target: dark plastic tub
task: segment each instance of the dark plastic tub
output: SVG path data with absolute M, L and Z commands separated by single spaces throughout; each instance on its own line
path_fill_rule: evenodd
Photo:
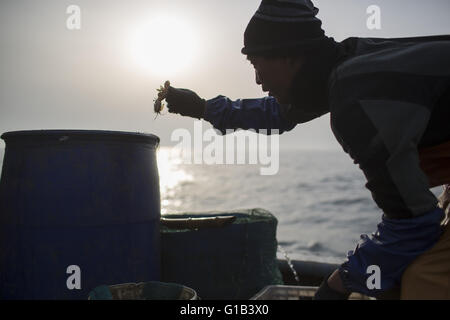
M 160 280 L 160 243 L 159 239 L 160 199 L 156 154 L 159 137 L 148 134 L 106 131 L 60 130 L 8 132 L 2 135 L 6 145 L 0 188 L 0 299 L 85 299 L 89 292 L 97 285 Z
M 168 283 L 156 281 L 149 281 L 151 282 L 137 283 L 129 283 L 107 286 L 105 285 L 97 287 L 92 291 L 90 293 L 88 299 L 91 300 L 198 300 L 197 292 L 191 288 L 175 283 Z

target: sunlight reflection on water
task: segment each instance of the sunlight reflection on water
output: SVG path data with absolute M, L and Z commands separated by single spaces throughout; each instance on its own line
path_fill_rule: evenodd
M 172 208 L 181 206 L 182 202 L 175 198 L 175 190 L 182 182 L 191 181 L 193 180 L 193 176 L 189 174 L 179 166 L 182 164 L 181 150 L 168 147 L 160 147 L 157 151 L 157 159 L 160 183 L 161 203 L 161 214 L 166 214 L 169 206 Z

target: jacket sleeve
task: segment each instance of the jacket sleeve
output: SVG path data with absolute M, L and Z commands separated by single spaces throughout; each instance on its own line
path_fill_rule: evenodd
M 281 105 L 272 97 L 267 97 L 256 99 L 240 99 L 233 101 L 226 97 L 220 95 L 215 98 L 207 100 L 204 119 L 210 122 L 213 126 L 224 134 L 228 133 L 227 129 L 235 130 L 236 129 L 252 129 L 258 132 L 268 134 L 280 134 L 286 131 L 292 130 L 296 126 L 295 122 L 288 119 L 285 115 L 284 109 L 287 107 Z
M 376 296 L 390 289 L 400 286 L 403 272 L 416 258 L 428 250 L 438 241 L 442 233 L 441 221 L 445 217 L 444 210 L 440 208 L 436 208 L 417 217 L 406 219 L 392 219 L 383 215 L 382 220 L 378 225 L 376 231 L 370 235 L 364 234 L 360 236 L 360 240 L 355 249 L 348 252 L 346 261 L 339 268 L 339 273 L 344 285 L 348 291 L 361 293 L 371 296 Z

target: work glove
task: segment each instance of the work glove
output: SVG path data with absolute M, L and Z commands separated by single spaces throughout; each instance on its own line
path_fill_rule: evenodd
M 318 289 L 315 294 L 313 300 L 346 300 L 350 297 L 350 293 L 343 293 L 336 291 L 330 287 L 329 287 L 328 283 L 328 279 L 331 275 L 330 273 L 323 281 Z
M 176 113 L 182 115 L 200 119 L 204 116 L 206 104 L 206 100 L 201 98 L 194 92 L 190 90 L 184 89 L 174 88 L 170 86 L 168 92 L 166 99 L 168 110 L 171 113 Z

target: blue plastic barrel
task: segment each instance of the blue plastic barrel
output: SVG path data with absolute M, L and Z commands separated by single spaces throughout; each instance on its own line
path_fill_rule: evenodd
M 160 280 L 160 196 L 156 154 L 159 138 L 153 135 L 123 132 L 103 131 L 45 130 L 8 132 L 1 136 L 6 144 L 0 187 L 0 299 L 87 299 L 89 292 L 99 285 Z

